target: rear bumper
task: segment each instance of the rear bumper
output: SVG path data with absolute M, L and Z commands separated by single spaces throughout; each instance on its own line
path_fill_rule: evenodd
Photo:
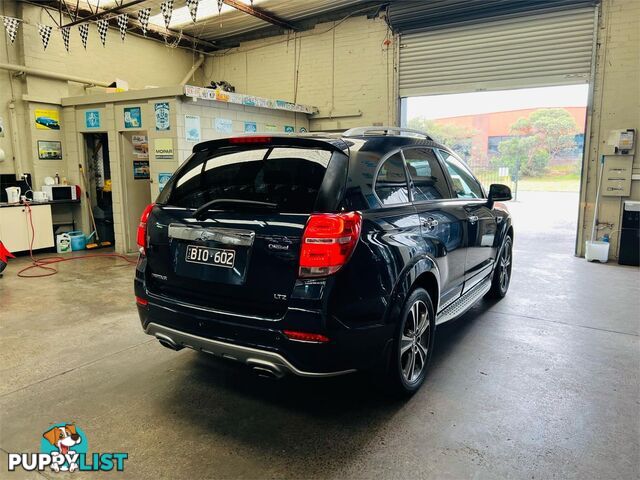
M 164 345 L 177 350 L 183 347 L 187 347 L 223 358 L 243 363 L 259 372 L 269 373 L 278 378 L 287 373 L 303 377 L 332 377 L 355 372 L 355 369 L 329 372 L 311 372 L 298 369 L 279 353 L 228 343 L 194 335 L 157 324 L 152 322 L 148 324 L 145 330 L 147 334 L 154 336 Z
M 378 362 L 393 334 L 393 325 L 368 326 L 364 328 L 347 327 L 332 316 L 316 311 L 290 307 L 281 319 L 261 319 L 207 309 L 149 293 L 142 280 L 138 278 L 135 283 L 135 291 L 137 296 L 148 301 L 146 306 L 137 305 L 142 327 L 146 333 L 155 337 L 167 347 L 177 349 L 187 347 L 243 363 L 257 370 L 263 369 L 277 377 L 287 373 L 304 377 L 329 377 L 371 368 Z M 330 340 L 325 343 L 313 343 L 291 340 L 284 335 L 283 330 L 290 330 L 327 335 Z

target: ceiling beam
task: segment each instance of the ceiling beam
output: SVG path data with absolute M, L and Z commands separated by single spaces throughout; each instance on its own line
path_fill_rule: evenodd
M 299 27 L 264 10 L 254 7 L 245 4 L 236 0 L 223 0 L 225 4 L 259 19 L 277 26 L 284 29 L 299 31 Z
M 62 26 L 63 27 L 67 27 L 74 26 L 83 22 L 92 20 L 96 20 L 106 15 L 116 13 L 125 8 L 131 7 L 141 3 L 146 0 L 132 0 L 126 3 L 123 3 L 112 8 L 106 9 L 100 11 L 100 9 L 91 15 L 87 16 L 88 17 L 79 18 L 69 23 Z M 65 7 L 67 3 L 63 0 L 61 0 L 61 3 L 65 3 Z
M 76 25 L 88 21 L 94 21 L 107 14 L 113 14 L 117 10 L 133 6 L 146 0 L 132 0 L 110 9 L 94 11 L 84 8 L 81 3 L 76 2 L 68 3 L 63 0 L 47 0 L 46 5 L 40 4 L 41 8 L 53 7 L 60 8 L 63 2 L 70 11 L 75 16 L 75 20 L 63 26 L 64 27 Z M 188 48 L 195 48 L 202 51 L 209 52 L 216 50 L 219 48 L 215 42 L 202 39 L 180 32 L 170 29 L 166 29 L 158 27 L 152 24 L 148 24 L 146 35 L 157 40 L 165 41 L 166 37 L 171 37 L 177 39 L 180 46 Z M 129 28 L 142 35 L 142 26 L 140 22 L 130 14 L 128 20 Z M 118 28 L 116 17 L 109 18 L 109 23 L 113 28 Z

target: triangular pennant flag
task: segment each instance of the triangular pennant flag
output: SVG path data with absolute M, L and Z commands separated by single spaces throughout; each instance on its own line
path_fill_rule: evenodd
M 122 41 L 124 41 L 126 35 L 128 19 L 128 13 L 124 13 L 119 15 L 118 14 L 117 21 Z
M 63 40 L 64 45 L 67 52 L 69 52 L 70 32 L 70 27 L 63 27 L 62 29 L 61 27 L 61 32 Z
M 101 42 L 103 44 L 103 48 L 106 44 L 106 39 L 108 28 L 108 22 L 106 19 L 102 19 L 97 21 L 97 27 L 99 35 Z
M 171 21 L 171 18 L 173 9 L 173 5 L 174 1 L 172 0 L 166 0 L 166 1 L 160 4 L 161 11 L 164 18 L 164 22 L 167 29 L 168 29 Z
M 219 14 L 221 13 L 222 8 L 224 4 L 224 0 L 218 0 L 217 2 L 218 6 Z
M 12 17 L 4 16 L 3 21 L 6 32 L 9 37 L 11 45 L 13 44 L 17 35 L 17 31 L 19 26 L 20 20 Z
M 196 22 L 196 21 L 198 6 L 200 0 L 186 0 L 186 3 L 188 7 L 191 17 L 194 23 Z
M 80 34 L 81 40 L 84 48 L 86 51 L 87 46 L 87 42 L 89 30 L 89 25 L 87 24 L 80 24 L 78 27 Z
M 138 13 L 138 21 L 140 22 L 142 30 L 144 36 L 146 36 L 147 29 L 148 27 L 151 9 L 152 8 L 143 8 L 145 9 L 141 9 Z
M 45 51 L 47 47 L 50 40 L 51 33 L 53 26 L 38 24 L 38 32 L 40 36 Z

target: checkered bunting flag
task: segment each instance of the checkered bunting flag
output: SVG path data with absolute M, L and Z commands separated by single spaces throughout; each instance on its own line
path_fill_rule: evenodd
M 97 27 L 100 39 L 103 46 L 103 48 L 106 44 L 106 39 L 108 28 L 108 22 L 106 19 L 102 19 L 97 21 Z
M 200 0 L 186 0 L 186 3 L 188 7 L 191 17 L 194 23 L 196 22 L 196 21 L 198 6 Z
M 61 33 L 66 51 L 69 52 L 70 34 L 70 27 L 64 27 L 62 28 L 61 29 Z
M 81 40 L 84 48 L 86 51 L 89 29 L 89 25 L 87 24 L 80 24 L 78 27 L 80 34 Z
M 171 21 L 174 0 L 166 0 L 165 2 L 161 3 L 160 7 L 164 20 L 165 25 L 168 30 L 169 26 L 169 25 Z
M 45 51 L 47 47 L 50 40 L 52 28 L 54 27 L 47 25 L 38 24 L 38 32 L 40 36 Z
M 17 35 L 17 31 L 19 26 L 20 20 L 16 18 L 5 16 L 3 16 L 3 21 L 6 32 L 9 37 L 11 45 L 13 44 Z
M 120 34 L 122 41 L 124 41 L 126 35 L 128 19 L 128 15 L 127 13 L 123 13 L 123 14 L 118 15 L 117 20 L 118 25 Z
M 147 29 L 148 27 L 151 9 L 152 8 L 144 8 L 139 11 L 137 17 L 139 22 L 140 22 L 142 30 L 144 36 L 146 36 Z

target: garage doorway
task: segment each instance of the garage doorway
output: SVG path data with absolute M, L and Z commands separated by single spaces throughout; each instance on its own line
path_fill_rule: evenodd
M 527 219 L 518 225 L 522 237 L 557 249 L 558 253 L 572 253 L 575 247 L 587 104 L 589 88 L 585 85 L 577 85 L 416 97 L 403 98 L 403 117 L 405 126 L 426 131 L 455 150 L 470 166 L 487 190 L 492 183 L 501 183 L 510 186 L 515 200 L 509 204 L 515 219 Z M 539 232 L 545 232 L 545 238 L 539 238 Z
M 151 190 L 149 164 L 149 156 L 147 131 L 136 131 L 134 132 L 124 132 L 120 134 L 120 143 L 122 164 L 123 194 L 123 213 L 126 248 L 128 252 L 137 251 L 137 229 L 141 213 L 151 202 Z
M 83 133 L 87 164 L 85 169 L 88 184 L 84 188 L 88 189 L 91 200 L 91 208 L 95 221 L 97 234 L 101 242 L 108 241 L 115 245 L 113 213 L 111 166 L 108 145 L 108 133 Z M 93 242 L 97 240 L 92 238 Z

